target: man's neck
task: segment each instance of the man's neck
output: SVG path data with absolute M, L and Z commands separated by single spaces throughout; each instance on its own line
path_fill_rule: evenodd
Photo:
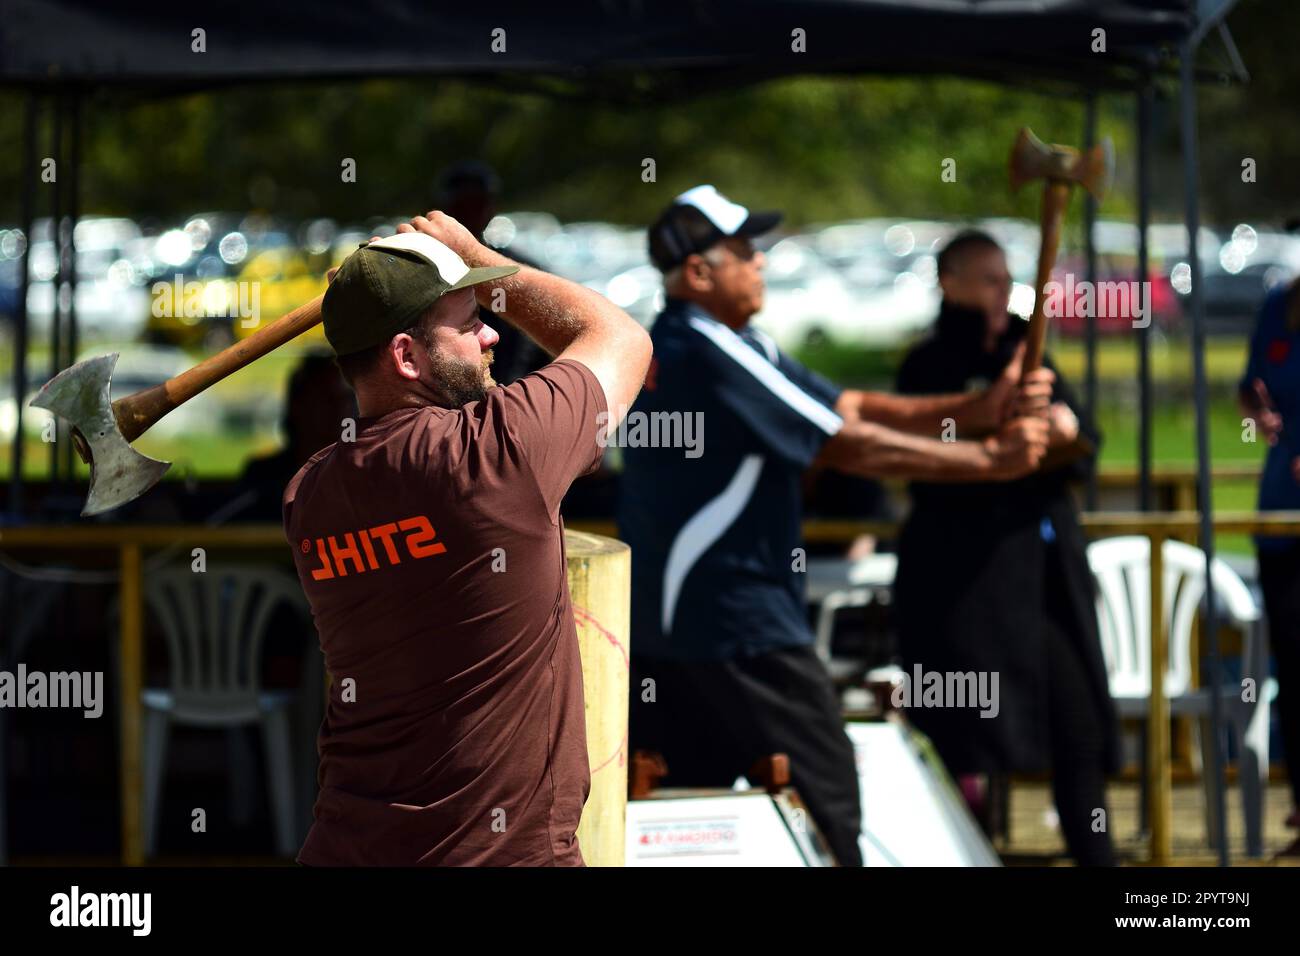
M 429 397 L 410 392 L 365 392 L 358 389 L 357 396 L 358 412 L 360 417 L 369 419 L 378 418 L 398 410 L 434 406 L 440 404 Z
M 703 311 L 711 317 L 734 331 L 739 331 L 749 324 L 750 316 L 725 315 L 712 308 L 708 304 L 685 295 L 668 293 L 668 297 L 689 304 Z
M 952 320 L 958 320 L 964 323 L 979 323 L 980 329 L 978 341 L 984 353 L 994 352 L 999 336 L 990 330 L 987 319 L 978 305 L 970 305 L 944 296 L 941 307 Z M 975 339 L 975 330 L 971 329 L 963 334 L 963 340 L 971 344 Z

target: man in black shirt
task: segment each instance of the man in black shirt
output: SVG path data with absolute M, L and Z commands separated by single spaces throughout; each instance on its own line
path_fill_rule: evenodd
M 1104 865 L 1114 862 L 1109 834 L 1095 826 L 1105 808 L 1104 772 L 1118 769 L 1117 726 L 1100 644 L 1085 545 L 1068 482 L 1084 478 L 1093 463 L 1091 455 L 1008 482 L 911 483 L 913 509 L 900 537 L 895 602 L 905 672 L 987 674 L 998 678 L 999 709 L 992 720 L 976 709 L 956 707 L 909 708 L 908 718 L 928 735 L 953 775 L 1052 770 L 1056 807 L 1070 854 L 1081 864 Z M 939 256 L 938 267 L 944 298 L 932 335 L 906 355 L 896 383 L 899 394 L 926 395 L 976 390 L 999 378 L 1024 339 L 1027 323 L 1007 312 L 1011 281 L 1003 251 L 988 234 L 972 230 L 956 235 Z M 1101 440 L 1059 374 L 1054 381 L 1049 417 L 1048 460 L 1083 434 L 1095 450 Z

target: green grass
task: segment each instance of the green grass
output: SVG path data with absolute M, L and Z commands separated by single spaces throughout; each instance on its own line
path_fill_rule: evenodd
M 1192 465 L 1196 460 L 1195 410 L 1190 400 L 1184 403 L 1166 403 L 1152 409 L 1152 459 L 1155 464 L 1167 466 Z M 1243 442 L 1242 418 L 1233 398 L 1217 393 L 1210 403 L 1208 427 L 1212 465 L 1262 464 L 1266 445 L 1261 442 Z M 1102 465 L 1136 467 L 1138 454 L 1138 412 L 1127 402 L 1117 402 L 1103 391 L 1099 397 L 1097 419 L 1104 438 L 1100 459 Z
M 1098 341 L 1097 366 L 1099 381 L 1136 382 L 1138 369 L 1137 342 L 1128 336 L 1109 336 Z M 1151 348 L 1152 382 L 1174 385 L 1191 383 L 1192 379 L 1192 363 L 1187 341 L 1153 337 Z M 1207 340 L 1205 355 L 1207 380 L 1212 383 L 1230 384 L 1237 381 L 1245 366 L 1248 342 L 1244 338 L 1215 338 Z M 1059 339 L 1048 343 L 1048 351 L 1061 373 L 1081 388 L 1086 367 L 1086 350 L 1082 339 Z
M 1155 408 L 1152 419 L 1152 458 L 1156 467 L 1194 466 L 1196 460 L 1195 411 L 1190 402 L 1170 403 Z M 1209 410 L 1209 432 L 1212 467 L 1249 465 L 1261 466 L 1267 448 L 1262 442 L 1248 443 L 1242 441 L 1241 417 L 1234 400 L 1223 395 L 1223 389 L 1217 389 Z M 1103 390 L 1098 409 L 1098 421 L 1104 437 L 1100 459 L 1101 467 L 1137 467 L 1137 417 L 1133 409 L 1105 399 Z M 1215 476 L 1211 484 L 1213 505 L 1216 511 L 1253 510 L 1256 503 L 1257 481 Z M 1216 546 L 1223 551 L 1248 552 L 1252 549 L 1247 535 L 1216 535 Z

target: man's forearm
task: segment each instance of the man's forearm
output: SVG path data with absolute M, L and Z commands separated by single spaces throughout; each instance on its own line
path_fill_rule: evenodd
M 970 430 L 981 393 L 959 393 L 928 396 L 905 396 L 886 393 L 849 390 L 845 392 L 841 402 L 846 419 L 860 419 L 917 435 L 939 437 L 950 420 L 957 432 Z
M 905 433 L 875 423 L 849 421 L 823 448 L 817 463 L 862 477 L 875 478 L 899 477 L 930 481 L 969 481 L 995 479 L 993 458 L 981 443 L 969 441 L 946 442 Z
M 605 322 L 626 323 L 625 314 L 601 295 L 578 284 L 538 269 L 520 265 L 520 272 L 501 280 L 475 286 L 476 298 L 481 306 L 503 317 L 554 357 L 562 352 L 584 335 L 598 332 Z M 507 257 L 485 247 L 473 257 L 475 266 L 519 265 Z

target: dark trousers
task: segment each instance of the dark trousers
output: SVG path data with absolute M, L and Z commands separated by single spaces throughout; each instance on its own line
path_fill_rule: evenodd
M 685 662 L 632 656 L 629 732 L 630 748 L 661 752 L 669 768 L 664 787 L 729 787 L 760 758 L 780 751 L 790 758 L 791 781 L 841 866 L 862 866 L 858 839 L 861 828 L 861 806 L 853 747 L 845 731 L 839 703 L 827 671 L 810 646 L 780 649 L 753 658 Z
M 1047 684 L 1047 708 L 1053 797 L 1068 851 L 1079 866 L 1113 866 L 1115 861 L 1110 833 L 1111 822 L 1105 800 L 1107 728 L 1096 688 L 1090 686 L 1087 666 L 1077 643 L 1084 639 L 1069 611 L 1070 604 L 1063 578 L 1049 574 L 1045 582 L 1043 627 Z M 1049 559 L 1048 567 L 1061 567 L 1061 562 Z
M 1300 545 L 1282 551 L 1262 550 L 1258 553 L 1259 576 L 1268 622 L 1270 647 L 1275 661 L 1279 692 L 1276 700 L 1284 754 L 1294 805 L 1300 808 Z
M 1080 866 L 1114 866 L 1114 859 L 1109 818 L 1105 801 L 1105 740 L 1095 698 L 1088 686 L 1085 665 L 1067 633 L 1049 614 L 1045 619 L 1044 638 L 1047 643 L 1048 714 L 1053 798 L 1069 853 Z

